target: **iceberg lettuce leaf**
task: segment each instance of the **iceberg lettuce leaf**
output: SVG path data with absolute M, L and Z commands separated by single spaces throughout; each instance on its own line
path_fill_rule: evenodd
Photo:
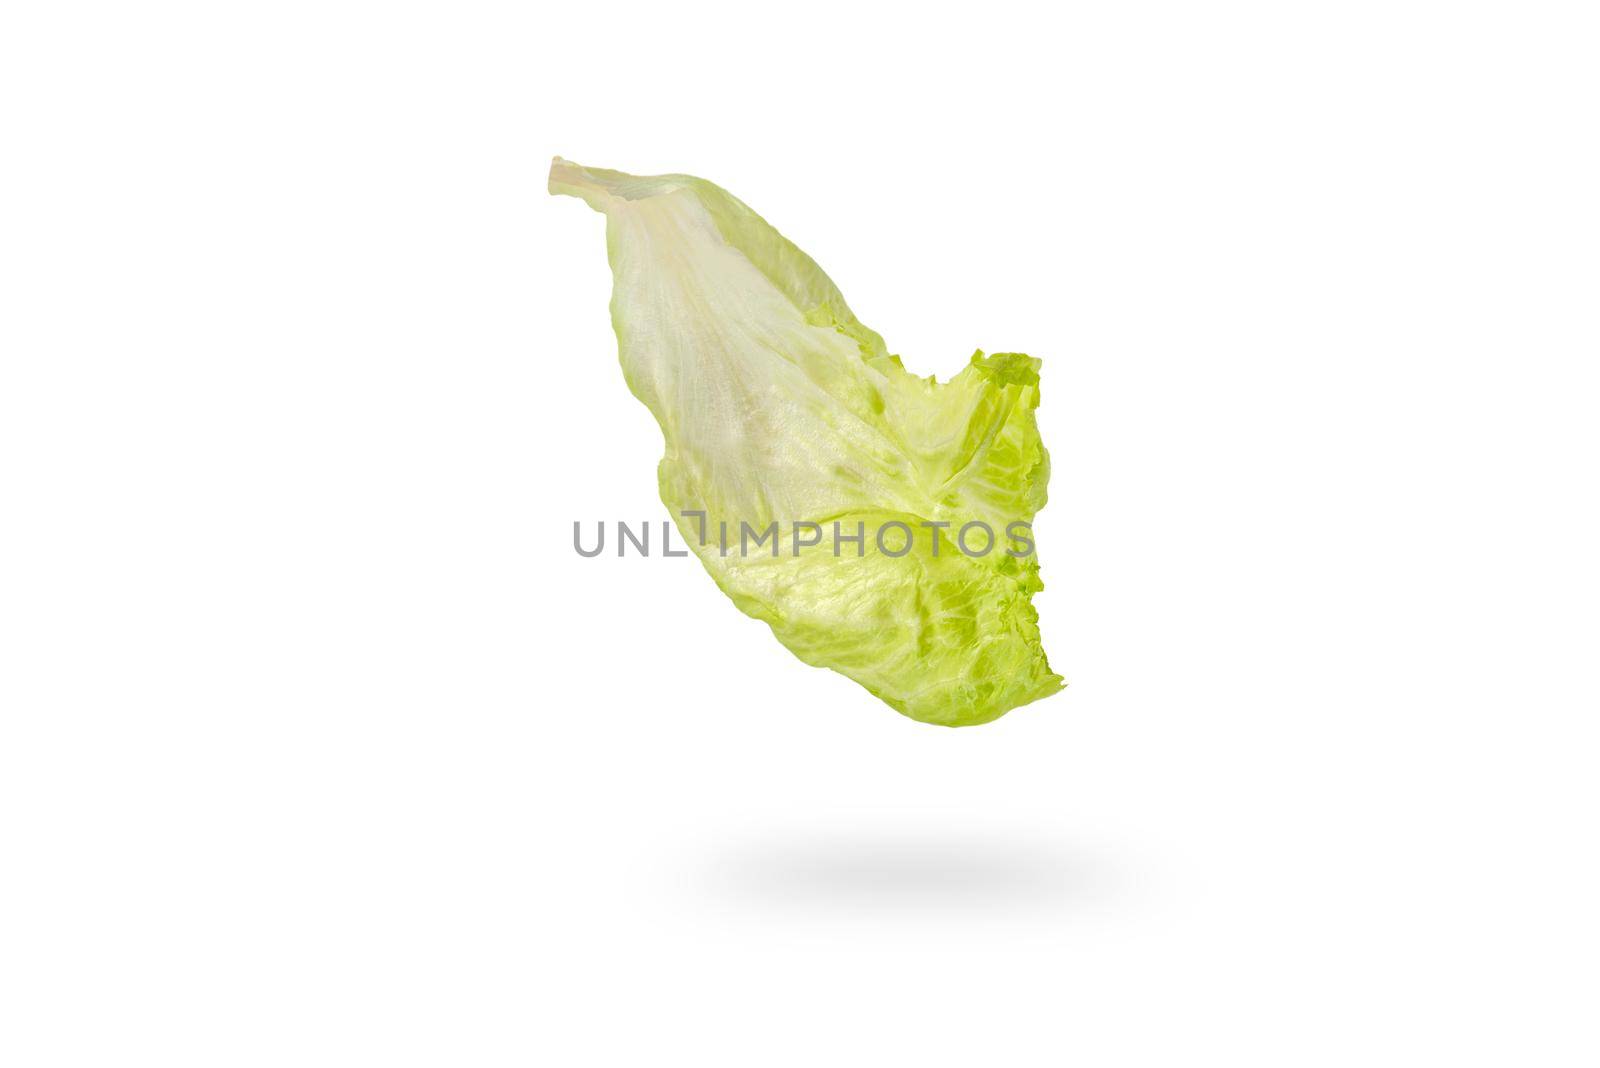
M 843 673 L 910 718 L 952 726 L 982 723 L 1062 688 L 1042 649 L 1032 595 L 1042 588 L 1026 525 L 1045 503 L 1049 464 L 1036 424 L 1039 360 L 1016 353 L 975 354 L 965 369 L 946 383 L 914 376 L 856 316 L 819 266 L 740 201 L 708 181 L 682 175 L 638 177 L 555 159 L 549 191 L 579 197 L 605 216 L 614 284 L 611 313 L 626 382 L 659 422 L 666 444 L 658 472 L 661 497 L 709 574 L 742 611 L 769 624 L 776 637 L 803 661 Z M 777 549 L 739 550 L 742 532 L 766 533 L 776 523 Z M 979 553 L 992 530 L 995 546 L 983 556 L 961 552 L 955 538 L 971 523 L 969 547 Z

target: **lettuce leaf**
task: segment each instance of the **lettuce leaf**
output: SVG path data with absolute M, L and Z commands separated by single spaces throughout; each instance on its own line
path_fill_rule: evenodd
M 1018 353 L 975 354 L 966 368 L 945 384 L 908 374 L 878 335 L 861 323 L 817 264 L 736 198 L 709 182 L 680 174 L 642 178 L 555 159 L 548 182 L 551 193 L 578 196 L 605 216 L 614 287 L 610 310 L 626 383 L 658 420 L 666 445 L 658 471 L 661 497 L 706 570 L 740 610 L 769 624 L 775 636 L 804 662 L 841 672 L 913 720 L 953 726 L 983 723 L 1062 688 L 1043 651 L 1031 596 L 1042 588 L 1026 525 L 1045 503 L 1049 461 L 1036 427 L 1039 360 Z M 984 547 L 983 526 L 995 534 L 994 550 L 980 556 L 963 553 L 955 538 L 968 523 L 972 552 Z M 776 523 L 777 543 L 749 547 Z

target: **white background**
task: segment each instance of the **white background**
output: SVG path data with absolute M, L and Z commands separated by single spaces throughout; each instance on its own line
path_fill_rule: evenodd
M 97 5 L 9 4 L 0 20 L 0 543 L 0 1063 L 38 1065 L 1594 1065 L 1597 1060 L 1597 543 L 1598 36 L 1586 3 L 1013 6 L 381 4 Z M 1042 429 L 1056 466 L 1039 532 L 1045 645 L 1071 689 L 983 728 L 950 731 L 906 721 L 841 677 L 803 666 L 721 596 L 693 560 L 577 558 L 572 520 L 657 519 L 658 430 L 620 380 L 600 217 L 543 189 L 553 153 L 599 167 L 698 173 L 734 191 L 817 258 L 914 372 L 951 374 L 977 346 L 1044 358 Z

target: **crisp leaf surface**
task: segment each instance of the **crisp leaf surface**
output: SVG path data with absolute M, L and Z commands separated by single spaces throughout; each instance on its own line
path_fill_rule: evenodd
M 666 443 L 658 474 L 661 496 L 707 571 L 741 610 L 768 623 L 779 640 L 805 662 L 840 671 L 912 719 L 953 726 L 982 723 L 1062 688 L 1042 649 L 1031 595 L 1041 589 L 1036 556 L 1006 534 L 1013 523 L 1028 523 L 1045 502 L 1049 463 L 1036 426 L 1039 360 L 1019 354 L 974 355 L 966 369 L 944 384 L 909 374 L 876 334 L 857 320 L 832 282 L 812 260 L 736 198 L 707 181 L 683 175 L 640 177 L 555 160 L 549 179 L 550 192 L 577 196 L 605 215 L 614 287 L 611 310 L 626 382 L 657 418 Z M 996 533 L 995 548 L 984 556 L 965 556 L 951 540 L 964 525 L 977 521 Z M 741 523 L 761 532 L 776 522 L 779 553 L 738 552 Z M 915 535 L 903 556 L 900 528 L 889 529 L 882 552 L 873 535 L 890 520 L 905 523 Z M 862 556 L 850 541 L 835 555 L 834 523 L 844 536 L 866 529 Z M 793 551 L 812 536 L 811 522 L 822 526 L 821 544 Z M 985 535 L 974 527 L 969 547 L 981 550 Z M 730 531 L 728 555 L 721 550 L 722 523 Z M 705 512 L 705 543 L 699 519 L 682 512 Z

